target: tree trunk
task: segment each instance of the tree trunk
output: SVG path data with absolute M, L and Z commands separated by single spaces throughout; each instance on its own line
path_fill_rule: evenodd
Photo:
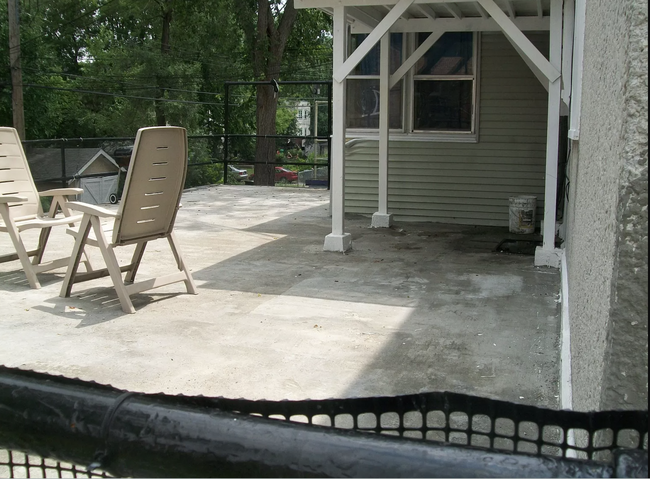
M 280 77 L 280 68 L 286 44 L 297 15 L 294 5 L 294 0 L 287 0 L 282 16 L 277 24 L 268 0 L 258 0 L 258 11 L 257 34 L 255 45 L 255 68 L 257 77 L 269 82 L 278 81 Z M 275 136 L 277 132 L 276 119 L 279 93 L 275 89 L 271 83 L 267 85 L 260 85 L 257 89 L 257 136 Z M 255 184 L 263 186 L 273 186 L 275 182 L 276 138 L 258 138 L 256 147 Z
M 170 53 L 171 49 L 170 40 L 171 35 L 172 9 L 168 4 L 163 7 L 162 16 L 163 22 L 162 26 L 161 49 L 163 69 L 165 65 L 165 59 Z M 164 105 L 164 102 L 160 101 L 156 101 L 155 107 L 157 124 L 159 126 L 166 126 L 167 122 Z M 157 79 L 159 89 L 157 95 L 157 99 L 163 99 L 165 95 L 165 81 L 164 76 L 157 75 Z
M 275 135 L 277 131 L 276 125 L 277 103 L 277 97 L 274 87 L 270 85 L 261 85 L 257 87 L 257 125 L 258 135 Z M 275 182 L 276 138 L 258 138 L 257 141 L 255 161 L 256 160 L 254 173 L 256 185 L 273 186 Z

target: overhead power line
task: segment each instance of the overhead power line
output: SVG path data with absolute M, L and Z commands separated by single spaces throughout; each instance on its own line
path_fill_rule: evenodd
M 88 90 L 68 88 L 50 86 L 27 83 L 23 83 L 23 86 L 27 87 L 70 92 L 113 97 L 154 101 L 184 104 L 219 106 L 224 106 L 224 103 L 191 101 L 187 100 L 178 100 L 162 98 L 149 97 L 130 95 L 115 93 L 101 92 Z
M 51 71 L 41 71 L 31 68 L 24 68 L 24 70 L 30 71 L 38 75 L 49 76 L 59 76 L 104 83 L 115 85 L 115 79 L 111 79 L 67 73 Z M 156 85 L 148 84 L 141 84 L 137 83 L 120 81 L 118 86 L 131 87 L 134 89 L 162 89 L 169 91 L 202 95 L 218 95 L 221 93 L 215 92 L 208 92 L 164 87 Z M 203 79 L 201 78 L 191 78 L 188 80 Z M 177 77 L 181 79 L 185 79 L 185 77 Z

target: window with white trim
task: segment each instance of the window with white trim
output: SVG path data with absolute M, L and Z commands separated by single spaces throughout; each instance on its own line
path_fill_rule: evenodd
M 376 45 L 360 63 L 348 78 L 347 89 L 347 129 L 379 130 L 380 69 L 380 45 Z M 403 126 L 403 82 L 401 82 L 391 90 L 390 103 L 390 128 L 402 130 Z M 403 34 L 391 34 L 391 42 L 390 69 L 392 74 L 399 68 L 403 59 Z M 351 43 L 352 53 L 365 39 L 368 35 L 353 35 Z
M 448 32 L 442 36 L 391 91 L 390 106 L 390 127 L 394 133 L 402 133 L 415 137 L 458 139 L 474 139 L 476 133 L 477 71 L 477 36 L 471 32 Z M 379 89 L 380 45 L 376 45 L 348 79 L 348 99 L 347 122 L 350 136 L 361 135 L 365 136 L 373 132 L 377 133 L 379 126 Z M 429 37 L 428 33 L 411 34 L 391 34 L 391 73 L 395 73 L 403 61 Z M 351 53 L 362 43 L 366 35 L 352 35 Z

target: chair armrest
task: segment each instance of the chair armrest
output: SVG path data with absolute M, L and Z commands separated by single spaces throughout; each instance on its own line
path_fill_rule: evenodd
M 87 214 L 104 218 L 115 218 L 119 217 L 118 212 L 113 212 L 103 208 L 85 203 L 72 201 L 67 203 L 68 208 L 74 211 L 78 211 Z
M 61 189 L 57 189 L 39 192 L 40 197 L 64 196 L 69 196 L 78 195 L 82 194 L 84 190 L 79 188 L 63 188 Z
M 19 196 L 4 196 L 0 195 L 0 204 L 16 203 L 25 202 L 29 201 L 29 199 L 25 197 Z

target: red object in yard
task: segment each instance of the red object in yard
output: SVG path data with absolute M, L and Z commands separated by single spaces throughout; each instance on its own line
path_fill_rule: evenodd
M 298 181 L 298 176 L 297 172 L 286 169 L 282 167 L 275 167 L 275 183 L 290 183 Z M 251 174 L 249 177 L 249 180 L 253 180 L 255 176 Z
M 296 172 L 280 167 L 275 167 L 275 183 L 284 181 L 289 182 L 294 182 L 298 180 L 298 175 Z

